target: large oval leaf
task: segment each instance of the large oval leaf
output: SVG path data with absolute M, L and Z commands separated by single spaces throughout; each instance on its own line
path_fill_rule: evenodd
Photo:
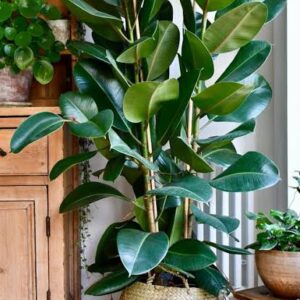
M 251 119 L 257 118 L 266 108 L 269 104 L 272 98 L 272 90 L 268 82 L 264 78 L 263 76 L 254 74 L 254 75 L 249 77 L 243 81 L 244 84 L 254 86 L 252 91 L 245 100 L 236 110 L 231 113 L 227 115 L 221 116 L 214 118 L 214 121 L 218 121 L 241 122 L 245 122 Z
M 183 198 L 189 198 L 197 201 L 206 202 L 210 200 L 212 193 L 212 191 L 207 181 L 203 179 L 196 176 L 190 175 L 186 175 L 174 180 L 170 183 L 163 186 L 163 187 L 152 190 L 148 192 L 150 194 L 170 196 L 175 196 Z
M 200 38 L 199 38 L 193 33 L 187 30 L 186 29 L 184 36 L 183 46 L 182 51 L 182 56 L 184 63 L 188 68 L 201 71 L 200 79 L 205 80 L 209 79 L 213 75 L 214 71 L 214 66 L 213 61 L 211 55 L 203 43 Z
M 110 294 L 117 292 L 121 290 L 135 282 L 138 278 L 138 276 L 128 276 L 128 272 L 125 269 L 121 268 L 116 271 L 105 276 L 88 288 L 85 292 L 86 295 L 99 296 Z
M 223 9 L 231 4 L 235 0 L 196 0 L 196 1 L 202 9 L 206 8 L 207 11 L 214 11 Z
M 200 270 L 207 267 L 211 265 L 216 261 L 217 257 L 208 246 L 201 242 L 193 239 L 186 239 L 178 242 L 171 246 L 165 259 L 164 262 L 182 269 L 186 271 L 195 271 Z
M 161 83 L 155 82 L 146 82 L 138 83 L 130 87 L 127 91 L 124 98 L 124 106 L 123 106 L 125 117 L 131 122 L 136 123 L 144 121 L 149 121 L 150 118 L 159 111 L 164 102 L 166 102 L 177 99 L 179 94 L 179 87 L 177 79 L 170 79 L 166 81 Z
M 61 95 L 59 101 L 60 108 L 64 117 L 78 123 L 83 123 L 88 121 L 94 117 L 98 112 L 98 108 L 93 98 L 87 95 L 84 95 L 77 92 L 68 92 Z
M 204 42 L 208 48 L 213 53 L 222 53 L 231 51 L 239 48 L 245 45 L 255 37 L 265 23 L 267 16 L 267 8 L 264 4 L 255 2 L 256 3 L 246 3 L 230 11 L 215 21 L 206 31 L 204 37 Z
M 115 77 L 109 66 L 100 63 L 92 60 L 82 60 L 77 63 L 74 69 L 74 78 L 79 91 L 90 96 L 95 100 L 99 109 L 111 109 L 114 113 L 114 125 L 119 129 L 124 131 L 128 131 L 130 126 L 124 116 L 122 107 L 124 94 L 125 92 L 123 87 L 120 83 Z
M 235 231 L 239 226 L 240 222 L 238 219 L 224 216 L 220 216 L 216 215 L 208 214 L 204 212 L 196 206 L 194 205 L 191 206 L 192 212 L 195 217 L 196 222 L 200 224 L 205 224 L 225 233 L 229 234 Z
M 72 191 L 63 201 L 60 206 L 60 212 L 62 213 L 70 211 L 77 208 L 83 207 L 89 204 L 105 198 L 111 197 L 118 198 L 122 200 L 129 201 L 129 199 L 117 190 L 110 186 L 102 183 L 96 182 L 88 182 L 90 183 L 85 183 L 79 186 Z
M 129 274 L 129 276 L 134 275 L 138 275 L 146 273 L 156 267 L 164 258 L 168 251 L 169 244 L 168 237 L 164 232 L 152 233 L 131 229 L 123 229 L 118 233 L 117 240 L 118 249 L 120 257 L 122 262 Z
M 167 21 L 159 21 L 159 37 L 157 45 L 153 53 L 147 60 L 148 69 L 148 73 L 147 80 L 151 81 L 157 78 L 161 75 L 167 70 L 174 59 L 176 55 L 179 44 L 179 32 L 178 28 L 174 23 Z
M 71 156 L 61 160 L 56 163 L 52 169 L 50 173 L 50 180 L 54 180 L 55 179 L 61 174 L 72 167 L 78 164 L 88 160 L 95 156 L 97 153 L 97 151 L 93 151 L 93 152 L 82 153 Z
M 257 190 L 266 188 L 274 185 L 280 180 L 278 167 L 268 158 L 260 153 L 256 152 L 248 152 L 232 165 L 227 169 L 215 178 L 210 181 L 210 185 L 220 190 L 231 192 L 245 192 Z
M 64 124 L 64 120 L 59 116 L 53 113 L 47 112 L 42 112 L 31 116 L 24 121 L 17 129 L 14 134 L 11 140 L 10 146 L 13 153 L 17 153 L 21 151 L 25 147 L 31 143 L 39 139 L 52 133 L 61 128 Z
M 252 91 L 252 87 L 237 83 L 231 82 L 220 82 L 222 83 L 217 83 L 211 86 L 192 98 L 196 106 L 201 109 L 201 113 L 213 114 L 220 115 L 224 115 L 228 114 L 238 108 L 250 93 Z
M 250 43 L 240 49 L 240 50 L 237 54 L 234 59 L 229 66 L 220 77 L 217 81 L 240 81 L 246 78 L 256 71 L 265 61 L 269 55 L 271 51 L 271 46 L 268 42 L 264 41 L 251 41 Z

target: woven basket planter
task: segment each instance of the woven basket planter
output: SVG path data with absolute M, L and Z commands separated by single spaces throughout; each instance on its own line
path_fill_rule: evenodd
M 21 71 L 20 73 L 16 74 L 12 73 L 10 69 L 7 67 L 0 71 L 0 82 L 1 86 L 0 93 L 0 103 L 5 104 L 16 103 L 16 102 L 20 103 L 28 101 L 31 86 L 32 78 L 32 71 L 30 70 Z
M 170 287 L 156 286 L 151 284 L 147 284 L 139 282 L 137 282 L 125 289 L 122 293 L 120 300 L 216 300 L 217 298 L 208 293 L 201 289 L 197 288 L 190 288 L 190 289 L 174 287 Z

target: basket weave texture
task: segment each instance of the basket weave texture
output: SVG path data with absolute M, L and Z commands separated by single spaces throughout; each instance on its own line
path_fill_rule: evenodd
M 201 289 L 197 288 L 190 288 L 190 289 L 174 287 L 170 287 L 156 286 L 151 284 L 147 284 L 139 282 L 137 282 L 125 289 L 122 294 L 120 300 L 216 300 L 217 298 L 208 293 Z

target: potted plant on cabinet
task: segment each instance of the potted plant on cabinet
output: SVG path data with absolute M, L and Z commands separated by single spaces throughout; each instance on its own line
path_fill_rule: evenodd
M 52 79 L 54 73 L 52 63 L 59 61 L 60 57 L 60 52 L 64 46 L 59 42 L 55 41 L 52 31 L 47 24 L 44 18 L 56 18 L 61 13 L 52 5 L 46 4 L 40 1 L 0 1 L 0 8 L 0 81 L 3 83 L 0 95 L 0 101 L 6 104 L 26 101 L 28 99 L 32 76 L 41 84 L 48 84 Z
M 98 150 L 73 156 L 58 162 L 52 170 L 50 176 L 52 181 L 69 168 L 100 153 L 108 160 L 106 167 L 97 173 L 104 178 L 101 182 L 92 182 L 81 185 L 68 195 L 61 204 L 60 211 L 64 213 L 108 197 L 114 197 L 132 203 L 132 214 L 124 221 L 110 225 L 99 242 L 94 265 L 90 266 L 90 271 L 107 274 L 85 292 L 91 295 L 105 295 L 124 289 L 121 299 L 149 299 L 155 295 L 156 299 L 172 299 L 175 295 L 183 299 L 214 299 L 221 291 L 228 290 L 229 284 L 215 265 L 217 258 L 211 247 L 234 254 L 248 254 L 246 250 L 196 239 L 192 231 L 193 223 L 205 224 L 231 236 L 239 225 L 239 220 L 232 217 L 205 213 L 201 206 L 208 203 L 214 189 L 230 192 L 246 192 L 270 187 L 279 181 L 279 168 L 268 158 L 259 152 L 249 152 L 243 155 L 238 154 L 233 143 L 234 139 L 253 132 L 256 118 L 266 107 L 271 99 L 271 88 L 263 76 L 253 73 L 264 63 L 272 48 L 267 41 L 252 41 L 265 23 L 272 20 L 284 6 L 284 0 L 278 5 L 268 1 L 200 1 L 194 2 L 203 12 L 194 14 L 193 5 L 189 0 L 181 0 L 184 23 L 184 28 L 178 28 L 173 22 L 173 8 L 169 1 L 101 1 L 65 0 L 66 5 L 79 20 L 88 24 L 92 29 L 95 43 L 73 41 L 68 44 L 69 49 L 80 58 L 74 69 L 74 78 L 79 91 L 66 93 L 60 97 L 61 115 L 45 112 L 30 116 L 16 131 L 11 142 L 11 151 L 17 153 L 32 142 L 57 130 L 66 124 L 75 136 L 92 139 Z M 206 83 L 214 74 L 215 63 L 213 57 L 234 50 L 239 51 L 223 74 L 213 83 Z M 234 129 L 221 136 L 201 137 L 202 130 L 212 123 L 227 122 L 239 123 Z M 132 187 L 136 198 L 131 199 L 104 181 L 112 182 L 120 176 L 125 177 Z M 179 78 L 170 78 L 170 65 L 177 56 L 181 74 Z M 226 169 L 210 181 L 197 175 L 212 173 L 217 166 Z M 207 18 L 209 11 L 217 11 L 215 20 L 211 25 Z M 183 43 L 180 47 L 180 33 L 183 33 Z
M 253 244 L 249 245 L 248 248 L 255 249 L 255 259 L 258 272 L 267 288 L 276 296 L 283 298 L 300 298 L 300 217 L 295 211 L 289 210 L 286 212 L 275 210 L 271 210 L 268 216 L 263 213 L 247 213 L 248 218 L 252 220 L 256 220 L 256 228 L 260 231 L 257 235 L 257 241 Z

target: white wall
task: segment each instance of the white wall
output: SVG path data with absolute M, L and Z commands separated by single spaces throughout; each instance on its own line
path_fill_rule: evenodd
M 282 176 L 282 182 L 275 188 L 259 192 L 249 196 L 251 203 L 246 207 L 255 210 L 267 210 L 272 207 L 285 208 L 287 200 L 287 188 L 286 177 L 287 173 L 286 158 L 286 129 L 286 55 L 285 30 L 286 16 L 283 14 L 275 23 L 267 26 L 263 31 L 258 38 L 266 39 L 274 45 L 273 53 L 269 60 L 262 68 L 261 72 L 273 86 L 274 96 L 272 104 L 259 119 L 255 134 L 240 140 L 237 145 L 242 152 L 253 150 L 261 151 L 268 155 L 278 163 L 280 167 Z M 93 263 L 97 244 L 99 238 L 107 226 L 113 222 L 121 220 L 128 213 L 128 206 L 118 200 L 108 199 L 91 206 L 91 221 L 89 228 L 90 237 L 87 241 L 86 256 L 88 260 L 87 264 Z M 82 271 L 82 285 L 84 289 L 100 277 Z M 172 4 L 174 4 L 177 24 L 181 24 L 183 20 L 179 19 L 181 9 L 178 5 L 178 0 L 171 0 Z M 223 66 L 216 73 L 220 73 L 231 60 L 233 54 L 226 55 L 219 63 Z M 128 194 L 129 192 L 128 186 L 123 180 L 116 182 L 115 186 Z M 95 158 L 92 163 L 93 170 L 98 170 L 104 165 L 104 161 Z M 97 297 L 82 296 L 84 300 L 100 299 L 103 300 L 112 300 L 111 296 Z M 296 20 L 298 10 L 294 8 L 295 18 Z M 297 131 L 298 141 L 300 141 L 300 131 Z M 176 74 L 176 68 L 174 65 L 172 73 Z M 296 132 L 297 125 L 297 121 L 293 124 Z M 298 169 L 300 169 L 300 155 L 298 155 L 299 161 Z M 290 0 L 292 2 L 297 2 L 300 7 L 300 1 Z M 294 32 L 293 37 L 297 37 L 297 32 Z M 297 144 L 294 148 L 300 147 L 300 143 Z M 297 53 L 295 48 L 295 52 L 293 57 L 295 58 Z M 254 239 L 254 230 L 251 233 Z M 293 80 L 297 80 L 296 74 Z M 116 295 L 113 299 L 119 299 Z M 253 267 L 250 271 L 253 273 Z M 298 26 L 293 29 L 297 30 Z M 295 114 L 296 119 L 296 110 L 294 110 Z

